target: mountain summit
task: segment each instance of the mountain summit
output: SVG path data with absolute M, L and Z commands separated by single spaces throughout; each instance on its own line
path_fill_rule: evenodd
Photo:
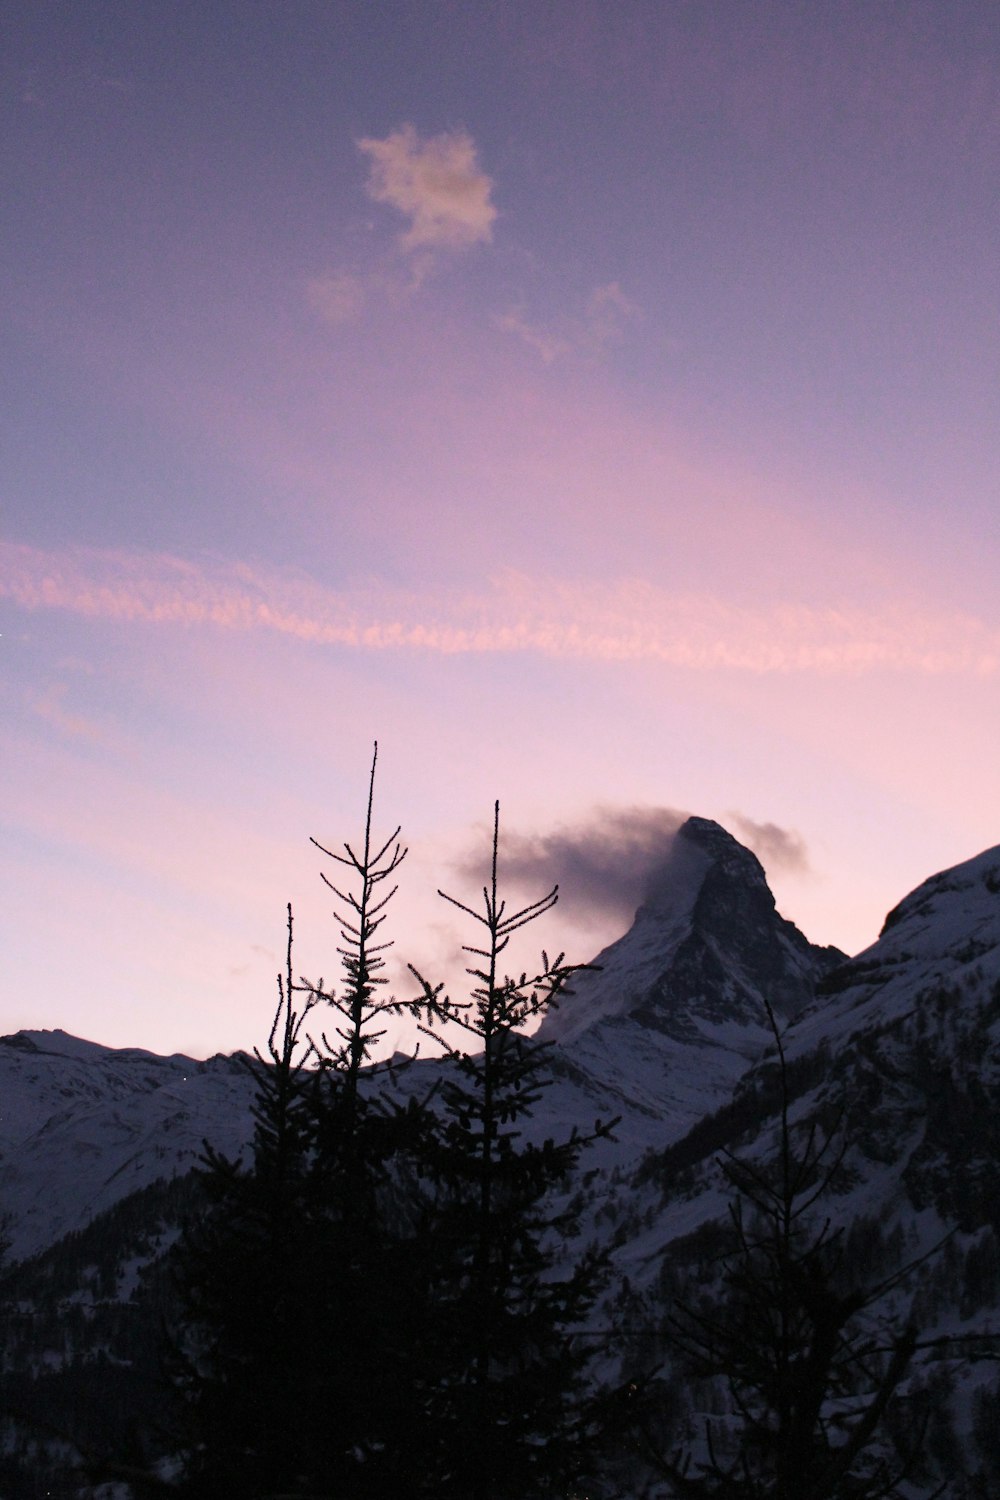
M 571 1000 L 547 1017 L 540 1035 L 565 1045 L 593 1028 L 628 1018 L 685 1044 L 717 1045 L 721 1027 L 735 1040 L 735 1029 L 751 1032 L 750 1052 L 757 1053 L 767 1027 L 764 998 L 783 1019 L 790 1019 L 810 1000 L 818 978 L 846 958 L 838 949 L 814 947 L 792 923 L 779 916 L 760 861 L 715 821 L 692 816 L 678 830 L 665 863 L 654 873 L 630 931 L 596 957 L 593 970 L 577 977 Z
M 771 1040 L 765 998 L 784 1020 L 796 1014 L 811 1000 L 818 979 L 845 959 L 838 949 L 816 947 L 790 922 L 779 916 L 759 860 L 716 822 L 692 816 L 678 830 L 666 860 L 651 880 L 630 930 L 596 957 L 593 968 L 578 975 L 566 1000 L 546 1016 L 538 1035 L 556 1044 L 557 1067 L 602 1086 L 605 1108 L 654 1111 L 661 1121 L 662 1139 L 673 1139 L 728 1098 L 736 1082 Z

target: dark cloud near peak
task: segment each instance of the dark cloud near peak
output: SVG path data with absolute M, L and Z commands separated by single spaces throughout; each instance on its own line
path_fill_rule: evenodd
M 670 807 L 637 805 L 623 807 L 597 806 L 582 820 L 542 833 L 524 833 L 501 825 L 500 870 L 501 884 L 530 900 L 538 897 L 555 885 L 560 886 L 562 916 L 577 924 L 597 918 L 626 925 L 649 894 L 668 859 L 675 835 L 689 814 Z M 805 875 L 810 869 L 806 845 L 798 833 L 770 822 L 758 822 L 736 811 L 726 818 L 735 836 L 755 853 L 767 871 Z M 487 841 L 484 837 L 476 849 L 455 861 L 454 867 L 459 880 L 481 886 L 489 876 Z
M 732 812 L 727 817 L 742 842 L 759 858 L 766 871 L 803 875 L 811 872 L 806 843 L 796 831 L 783 828 L 771 822 L 758 822 L 738 812 Z
M 540 834 L 526 834 L 501 827 L 500 870 L 502 880 L 528 895 L 540 895 L 558 883 L 563 916 L 575 921 L 598 917 L 628 922 L 645 897 L 650 881 L 666 862 L 676 832 L 689 815 L 672 808 L 648 806 L 596 807 L 587 819 Z M 481 850 L 456 862 L 457 874 L 481 884 L 488 870 Z

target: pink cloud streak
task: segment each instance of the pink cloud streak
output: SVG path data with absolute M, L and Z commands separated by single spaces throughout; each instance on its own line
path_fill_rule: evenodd
M 202 564 L 168 555 L 76 548 L 57 554 L 13 543 L 0 543 L 0 597 L 26 610 L 60 609 L 89 619 L 194 627 L 211 626 L 235 632 L 272 631 L 307 643 L 370 650 L 412 649 L 447 654 L 522 652 L 549 657 L 601 661 L 652 661 L 694 670 L 732 670 L 760 674 L 800 671 L 834 674 L 883 669 L 930 674 L 995 676 L 1000 670 L 1000 630 L 968 613 L 925 613 L 913 605 L 891 602 L 880 608 L 812 606 L 779 602 L 754 608 L 734 606 L 712 595 L 672 594 L 645 581 L 621 579 L 598 585 L 538 578 L 514 570 L 497 574 L 483 592 L 435 591 L 433 595 L 373 584 L 334 592 L 304 574 L 222 562 Z

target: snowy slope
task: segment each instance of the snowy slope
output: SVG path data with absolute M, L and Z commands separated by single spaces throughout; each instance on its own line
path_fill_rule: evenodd
M 817 1212 L 881 1253 L 894 1244 L 905 1262 L 930 1253 L 887 1307 L 901 1319 L 914 1308 L 924 1339 L 974 1335 L 973 1349 L 989 1355 L 968 1365 L 963 1356 L 939 1368 L 971 1390 L 988 1381 L 1000 1340 L 1000 848 L 994 848 L 923 883 L 889 914 L 878 942 L 819 981 L 817 998 L 784 1030 L 793 1141 L 832 1133 L 844 1162 Z M 719 1166 L 722 1150 L 759 1165 L 778 1160 L 781 1093 L 774 1046 L 741 1076 L 730 1102 L 689 1141 L 647 1157 L 634 1182 L 651 1228 L 619 1252 L 620 1274 L 627 1273 L 639 1296 L 653 1301 L 661 1294 L 667 1266 L 684 1264 L 686 1239 L 710 1221 L 723 1222 L 733 1195 Z M 969 1400 L 955 1418 L 963 1442 L 969 1442 Z
M 844 1288 L 884 1288 L 858 1334 L 887 1347 L 911 1324 L 919 1342 L 901 1391 L 901 1452 L 913 1437 L 912 1412 L 929 1414 L 920 1459 L 905 1494 L 917 1500 L 944 1493 L 954 1500 L 1000 1494 L 996 1442 L 1000 1403 L 996 1361 L 1000 1352 L 1000 847 L 927 880 L 889 914 L 878 943 L 820 978 L 816 997 L 782 1030 L 793 1153 L 830 1136 L 837 1170 L 801 1223 L 836 1234 Z M 610 1177 L 594 1189 L 592 1225 L 600 1226 L 609 1212 L 614 1274 L 598 1318 L 620 1334 L 601 1374 L 620 1384 L 657 1368 L 672 1393 L 666 1443 L 689 1440 L 730 1408 L 725 1380 L 698 1389 L 688 1382 L 663 1327 L 676 1298 L 689 1307 L 717 1291 L 736 1194 L 722 1167 L 735 1158 L 773 1175 L 780 1160 L 781 1079 L 773 1044 L 741 1073 L 728 1100 L 688 1135 L 649 1152 L 623 1184 Z M 875 1440 L 887 1463 L 899 1462 L 886 1427 Z
M 660 1145 L 676 1138 L 727 1100 L 739 1078 L 770 1042 L 764 997 L 787 1019 L 811 999 L 818 979 L 844 957 L 837 950 L 816 948 L 779 914 L 757 858 L 714 822 L 692 817 L 679 829 L 670 854 L 627 934 L 599 954 L 592 970 L 577 977 L 570 997 L 546 1018 L 538 1035 L 557 1044 L 558 1072 L 602 1091 L 608 1110 L 658 1119 Z
M 0 1203 L 7 1217 L 12 1257 L 30 1255 L 84 1223 L 129 1193 L 159 1178 L 172 1176 L 193 1166 L 206 1138 L 226 1154 L 238 1154 L 249 1137 L 252 1082 L 238 1057 L 198 1062 L 182 1056 L 160 1057 L 140 1049 L 111 1049 L 55 1031 L 25 1031 L 0 1039 Z
M 1000 845 L 926 880 L 889 913 L 876 944 L 833 971 L 818 987 L 817 1000 L 795 1029 L 793 1046 L 799 1051 L 825 1042 L 832 1046 L 866 1025 L 888 1025 L 911 1010 L 919 1000 L 943 985 L 980 990 L 1000 982 Z

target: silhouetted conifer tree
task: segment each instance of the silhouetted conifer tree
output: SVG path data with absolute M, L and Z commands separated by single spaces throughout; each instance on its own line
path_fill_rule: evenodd
M 655 1432 L 656 1382 L 638 1382 L 627 1389 L 641 1452 L 657 1479 L 654 1493 L 693 1500 L 884 1500 L 907 1493 L 898 1487 L 920 1449 L 920 1432 L 910 1432 L 909 1452 L 901 1456 L 887 1440 L 886 1413 L 908 1371 L 917 1341 L 915 1328 L 879 1313 L 879 1304 L 919 1262 L 913 1262 L 877 1282 L 846 1261 L 842 1231 L 822 1211 L 842 1162 L 845 1143 L 836 1128 L 824 1137 L 814 1124 L 797 1134 L 790 1123 L 788 1075 L 781 1035 L 769 1010 L 777 1048 L 780 1107 L 778 1149 L 775 1159 L 759 1164 L 726 1152 L 720 1164 L 734 1195 L 730 1208 L 731 1249 L 723 1258 L 720 1291 L 676 1306 L 669 1325 L 675 1359 L 671 1377 L 724 1378 L 731 1412 L 706 1419 L 702 1443 L 669 1448 Z
M 495 812 L 491 875 L 481 912 L 446 897 L 483 928 L 470 999 L 456 1002 L 421 980 L 422 994 L 404 1003 L 385 993 L 383 922 L 404 851 L 396 831 L 385 841 L 372 839 L 373 759 L 363 845 L 323 850 L 349 877 L 324 878 L 336 896 L 344 983 L 337 989 L 293 977 L 291 911 L 286 966 L 267 1054 L 253 1061 L 257 1087 L 252 1158 L 245 1166 L 205 1149 L 206 1216 L 186 1232 L 180 1287 L 187 1325 L 175 1350 L 176 1382 L 188 1423 L 185 1486 L 191 1496 L 268 1500 L 289 1497 L 370 1500 L 434 1495 L 442 1500 L 498 1500 L 560 1494 L 584 1464 L 590 1432 L 583 1392 L 584 1347 L 575 1336 L 596 1292 L 603 1265 L 595 1253 L 565 1266 L 568 1217 L 555 1212 L 551 1198 L 592 1136 L 532 1144 L 520 1132 L 546 1086 L 547 1049 L 522 1032 L 562 993 L 575 967 L 545 957 L 536 975 L 501 976 L 500 961 L 512 935 L 552 908 L 557 892 L 508 915 L 497 885 L 499 810 Z M 446 1051 L 423 1098 L 406 1100 L 387 1085 L 371 1055 L 385 1018 L 410 1008 Z M 444 1025 L 474 1040 L 471 1053 L 442 1038 Z M 334 1025 L 306 1033 L 325 1008 L 333 1009 Z
M 412 1441 L 424 1415 L 417 1397 L 416 1368 L 422 1360 L 421 1320 L 426 1290 L 414 1241 L 413 1174 L 408 1168 L 428 1127 L 421 1102 L 394 1103 L 391 1087 L 397 1067 L 372 1056 L 384 1033 L 383 1021 L 416 1008 L 386 992 L 385 951 L 392 945 L 380 937 L 386 908 L 396 890 L 393 878 L 408 851 L 399 843 L 399 827 L 384 841 L 372 841 L 372 810 L 377 747 L 371 770 L 363 845 L 344 844 L 342 853 L 312 842 L 354 879 L 321 876 L 341 904 L 334 914 L 340 930 L 343 986 L 327 990 L 322 981 L 308 987 L 311 1000 L 334 1011 L 334 1025 L 315 1043 L 320 1069 L 311 1122 L 315 1137 L 310 1196 L 321 1227 L 311 1279 L 312 1317 L 324 1331 L 316 1384 L 320 1400 L 314 1417 L 323 1442 L 322 1491 L 336 1497 L 405 1497 L 412 1482 Z
M 480 911 L 438 892 L 481 929 L 480 943 L 465 948 L 475 959 L 468 972 L 475 984 L 468 1001 L 454 1001 L 415 972 L 433 1025 L 423 1028 L 445 1047 L 447 1063 L 438 1098 L 439 1126 L 424 1156 L 435 1198 L 427 1213 L 425 1247 L 430 1247 L 429 1288 L 433 1317 L 421 1379 L 427 1418 L 419 1459 L 424 1478 L 419 1493 L 463 1500 L 495 1500 L 563 1494 L 585 1464 L 590 1434 L 583 1395 L 584 1347 L 575 1335 L 597 1292 L 602 1265 L 595 1253 L 565 1266 L 567 1221 L 554 1211 L 550 1195 L 573 1169 L 585 1144 L 611 1127 L 596 1126 L 593 1135 L 534 1144 L 523 1139 L 522 1129 L 547 1083 L 548 1048 L 522 1031 L 562 994 L 576 967 L 544 955 L 538 973 L 511 978 L 499 966 L 512 935 L 552 909 L 558 889 L 509 915 L 498 888 L 499 803 L 495 808 L 491 871 Z M 439 1022 L 454 1024 L 475 1046 L 468 1052 L 442 1039 Z
M 308 1274 L 313 1217 L 309 1191 L 311 1153 L 310 1096 L 316 1081 L 308 1066 L 312 1048 L 302 1029 L 311 1003 L 297 1004 L 292 965 L 292 914 L 289 906 L 286 974 L 279 978 L 279 1003 L 268 1041 L 266 1059 L 258 1050 L 249 1065 L 256 1081 L 252 1154 L 249 1163 L 229 1160 L 206 1143 L 201 1167 L 207 1208 L 185 1228 L 178 1261 L 179 1326 L 173 1332 L 166 1362 L 180 1405 L 180 1436 L 185 1446 L 185 1490 L 193 1496 L 250 1497 L 275 1493 L 304 1466 L 301 1387 L 294 1374 L 308 1358 L 305 1346 L 310 1330 L 303 1278 Z
M 412 1421 L 410 1387 L 400 1377 L 397 1313 L 408 1304 L 407 1216 L 390 1212 L 392 1160 L 421 1125 L 419 1108 L 388 1110 L 372 1097 L 370 1059 L 381 1019 L 406 1007 L 380 992 L 386 942 L 376 940 L 395 887 L 385 887 L 405 856 L 396 831 L 385 843 L 373 844 L 371 822 L 377 747 L 372 764 L 363 845 L 328 855 L 346 868 L 354 880 L 330 885 L 348 913 L 337 912 L 344 983 L 339 990 L 293 977 L 291 908 L 286 969 L 266 1058 L 258 1054 L 252 1065 L 257 1087 L 250 1163 L 231 1162 L 206 1146 L 203 1171 L 209 1211 L 186 1232 L 181 1258 L 180 1289 L 186 1327 L 175 1341 L 173 1362 L 187 1427 L 186 1488 L 191 1495 L 266 1500 L 279 1496 L 380 1497 L 391 1492 L 399 1465 L 400 1438 Z M 304 1027 L 326 1005 L 336 1013 L 332 1035 L 308 1036 Z

